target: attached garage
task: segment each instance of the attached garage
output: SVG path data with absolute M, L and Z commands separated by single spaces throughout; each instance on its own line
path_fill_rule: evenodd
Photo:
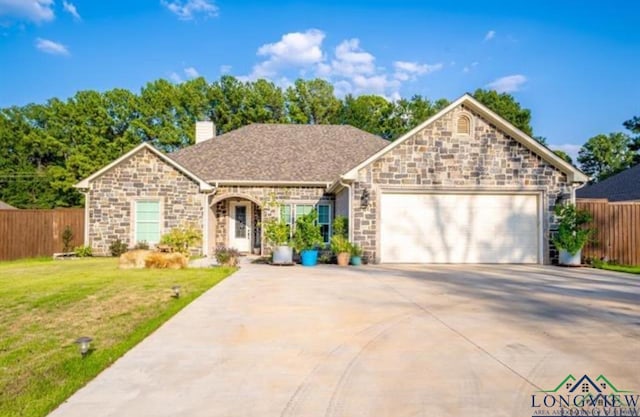
M 380 195 L 379 229 L 380 261 L 384 263 L 520 263 L 525 264 L 542 262 L 542 240 L 541 193 L 413 193 L 387 192 Z

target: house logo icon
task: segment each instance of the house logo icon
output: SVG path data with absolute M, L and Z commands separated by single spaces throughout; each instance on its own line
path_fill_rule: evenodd
M 532 417 L 573 416 L 640 416 L 640 396 L 633 391 L 620 389 L 601 373 L 598 377 L 593 378 L 586 374 L 579 378 L 569 373 L 555 388 L 547 390 L 541 390 L 531 396 Z

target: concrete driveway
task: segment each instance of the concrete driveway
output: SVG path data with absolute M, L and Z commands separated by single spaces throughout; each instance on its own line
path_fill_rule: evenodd
M 532 393 L 555 388 L 567 375 L 596 377 L 603 374 L 618 388 L 640 392 L 640 277 L 596 270 L 532 266 L 368 266 L 360 269 L 323 266 L 313 268 L 246 265 L 236 274 L 209 291 L 63 404 L 52 416 L 220 417 L 319 416 L 532 416 Z

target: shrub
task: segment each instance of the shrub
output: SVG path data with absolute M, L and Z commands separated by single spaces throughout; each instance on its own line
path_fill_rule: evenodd
M 120 256 L 128 250 L 128 245 L 120 240 L 121 239 L 117 239 L 111 243 L 109 247 L 110 252 L 113 257 L 118 257 Z
M 166 234 L 161 237 L 160 243 L 167 245 L 175 252 L 178 252 L 188 256 L 190 255 L 190 248 L 201 242 L 202 236 L 201 231 L 190 225 L 185 227 L 177 227 L 172 229 Z
M 340 234 L 335 234 L 331 239 L 330 245 L 332 250 L 335 254 L 344 253 L 351 253 L 352 248 L 351 244 L 346 237 Z
M 563 204 L 555 206 L 554 211 L 559 220 L 558 230 L 553 240 L 554 245 L 559 249 L 565 250 L 571 255 L 577 254 L 589 240 L 594 230 L 585 226 L 593 219 L 587 211 L 582 210 L 578 210 L 574 204 Z
M 91 257 L 92 255 L 92 250 L 91 246 L 79 246 L 74 249 L 74 251 L 76 256 L 79 257 Z
M 222 246 L 216 249 L 215 256 L 217 261 L 219 265 L 228 266 L 236 266 L 238 258 L 240 254 L 238 250 L 234 248 L 229 248 Z
M 333 234 L 345 237 L 347 237 L 348 233 L 348 221 L 347 217 L 339 215 L 334 218 L 333 225 Z
M 136 250 L 147 250 L 149 249 L 149 245 L 148 242 L 144 241 L 141 241 L 137 242 L 133 249 Z
M 361 246 L 355 243 L 351 245 L 351 256 L 354 257 L 361 257 L 363 252 Z
M 314 208 L 310 213 L 300 216 L 296 221 L 296 229 L 294 234 L 293 243 L 294 248 L 299 252 L 306 250 L 316 249 L 324 244 L 321 229 L 317 222 L 318 218 L 317 212 Z
M 71 227 L 67 225 L 64 230 L 62 234 L 63 250 L 63 252 L 69 252 L 71 249 L 71 242 L 74 236 Z
M 290 237 L 289 225 L 281 220 L 277 220 L 273 219 L 262 224 L 262 229 L 264 233 L 265 239 L 270 243 L 276 246 L 288 245 Z

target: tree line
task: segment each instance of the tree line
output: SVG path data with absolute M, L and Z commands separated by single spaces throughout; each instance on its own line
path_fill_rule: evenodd
M 419 95 L 391 102 L 377 95 L 336 97 L 331 83 L 321 79 L 298 80 L 286 89 L 266 80 L 244 82 L 231 76 L 224 76 L 211 84 L 201 77 L 177 84 L 161 79 L 148 83 L 137 93 L 124 89 L 115 89 L 104 92 L 90 90 L 80 91 L 66 101 L 54 98 L 42 104 L 31 104 L 0 109 L 0 141 L 3 151 L 0 155 L 0 200 L 21 208 L 72 207 L 82 205 L 82 195 L 71 186 L 139 144 L 146 142 L 166 152 L 171 152 L 194 143 L 194 122 L 207 119 L 215 123 L 218 135 L 252 123 L 349 124 L 390 140 L 395 139 L 450 104 L 446 99 L 431 100 Z M 474 92 L 474 97 L 533 137 L 530 110 L 522 108 L 511 95 L 480 89 Z M 636 133 L 640 119 L 634 118 Z M 544 144 L 544 138 L 533 136 Z

